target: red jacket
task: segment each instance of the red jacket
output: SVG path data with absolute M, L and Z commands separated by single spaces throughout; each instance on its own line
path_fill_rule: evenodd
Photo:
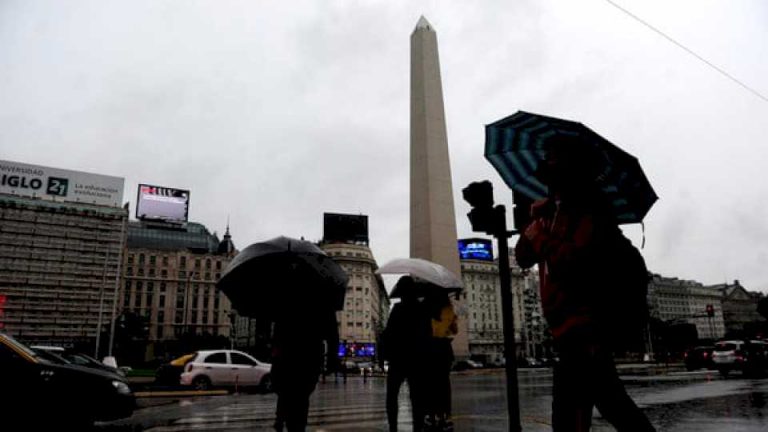
M 552 199 L 545 199 L 536 202 L 532 207 L 532 222 L 520 238 L 515 249 L 516 258 L 519 265 L 525 269 L 539 263 L 541 296 L 543 311 L 555 340 L 559 340 L 577 330 L 593 334 L 597 329 L 595 314 L 595 293 L 600 292 L 596 285 L 602 283 L 600 264 L 604 262 L 601 256 L 611 238 L 620 232 L 610 212 L 600 205 L 597 200 L 584 199 L 577 204 L 561 202 L 557 204 Z

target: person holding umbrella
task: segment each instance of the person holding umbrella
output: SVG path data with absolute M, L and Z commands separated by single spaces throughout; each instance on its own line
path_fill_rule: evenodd
M 403 356 L 401 363 L 406 366 L 413 377 L 409 384 L 412 395 L 414 431 L 452 430 L 450 372 L 453 360 L 451 339 L 457 332 L 457 318 L 448 294 L 460 292 L 463 286 L 461 279 L 441 265 L 420 258 L 400 258 L 389 262 L 377 270 L 378 274 L 401 274 L 410 275 L 400 279 L 389 297 L 403 297 L 405 307 L 410 309 L 408 316 L 412 319 L 410 331 L 395 331 L 402 319 L 401 314 L 393 309 L 387 327 L 392 329 L 391 334 L 400 334 L 400 342 L 410 340 L 418 344 L 408 356 Z M 399 389 L 398 378 L 394 377 L 388 389 L 388 411 L 390 430 L 396 430 L 396 411 L 389 407 L 396 408 L 397 393 Z M 416 298 L 424 298 L 423 303 L 418 304 Z
M 423 374 L 426 350 L 432 335 L 428 309 L 424 303 L 423 294 L 411 276 L 403 276 L 398 281 L 390 296 L 393 298 L 400 297 L 400 302 L 396 303 L 390 312 L 385 329 L 382 335 L 382 356 L 388 363 L 386 386 L 386 410 L 390 432 L 398 431 L 398 395 L 403 382 L 407 381 L 410 395 L 413 427 L 414 432 L 421 431 L 425 414 L 423 393 L 424 389 Z
M 538 180 L 547 187 L 549 196 L 536 202 L 531 209 L 531 221 L 518 241 L 515 251 L 518 264 L 525 269 L 538 263 L 541 276 L 541 297 L 545 316 L 549 324 L 560 359 L 555 369 L 552 422 L 554 432 L 590 430 L 593 405 L 618 431 L 655 431 L 654 427 L 627 394 L 616 372 L 611 346 L 610 322 L 603 319 L 606 305 L 601 304 L 601 296 L 608 290 L 618 288 L 610 268 L 615 262 L 617 247 L 628 241 L 619 230 L 615 213 L 596 185 L 596 178 L 600 175 L 595 156 L 579 137 L 565 136 L 549 141 L 544 159 L 536 171 Z
M 281 432 L 285 426 L 289 432 L 300 432 L 306 429 L 310 397 L 323 370 L 321 358 L 326 354 L 326 372 L 336 370 L 338 366 L 337 350 L 339 342 L 336 311 L 343 308 L 348 278 L 343 269 L 313 243 L 286 237 L 278 237 L 267 241 L 252 244 L 239 253 L 228 266 L 217 285 L 228 297 L 239 314 L 274 323 L 272 373 L 273 387 L 278 396 L 275 429 Z

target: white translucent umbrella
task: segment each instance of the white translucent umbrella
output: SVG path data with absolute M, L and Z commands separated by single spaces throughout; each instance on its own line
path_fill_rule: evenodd
M 458 291 L 463 289 L 463 284 L 460 278 L 452 272 L 443 266 L 424 259 L 414 258 L 399 258 L 388 262 L 377 270 L 377 274 L 396 274 L 409 275 L 417 281 L 427 282 L 441 288 L 451 291 Z

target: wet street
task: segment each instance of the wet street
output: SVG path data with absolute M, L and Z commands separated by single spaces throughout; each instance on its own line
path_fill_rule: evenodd
M 768 431 L 768 379 L 747 379 L 737 376 L 723 380 L 714 372 L 698 371 L 656 376 L 624 376 L 628 390 L 659 431 Z M 174 401 L 156 399 L 142 399 L 139 404 L 146 407 L 140 409 L 129 419 L 117 423 L 98 425 L 98 431 L 244 431 L 269 430 L 274 420 L 275 395 L 271 394 L 241 394 Z M 374 378 L 367 381 L 354 377 L 345 382 L 331 380 L 320 384 L 312 399 L 310 415 L 310 431 L 386 431 L 384 378 Z M 455 424 L 457 431 L 506 431 L 506 421 L 503 371 L 494 370 L 470 374 L 452 375 Z M 552 374 L 544 368 L 520 372 L 521 413 L 524 431 L 550 431 L 550 413 Z M 404 391 L 401 395 L 400 431 L 410 430 L 407 396 Z M 608 431 L 613 430 L 596 412 L 593 430 Z

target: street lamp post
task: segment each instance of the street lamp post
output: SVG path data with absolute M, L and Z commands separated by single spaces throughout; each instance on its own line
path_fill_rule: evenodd
M 183 312 L 182 327 L 183 331 L 182 336 L 185 337 L 188 331 L 188 320 L 189 298 L 189 289 L 192 277 L 197 273 L 194 271 L 189 272 L 187 277 L 186 282 L 184 293 L 184 301 L 183 303 L 184 307 Z

